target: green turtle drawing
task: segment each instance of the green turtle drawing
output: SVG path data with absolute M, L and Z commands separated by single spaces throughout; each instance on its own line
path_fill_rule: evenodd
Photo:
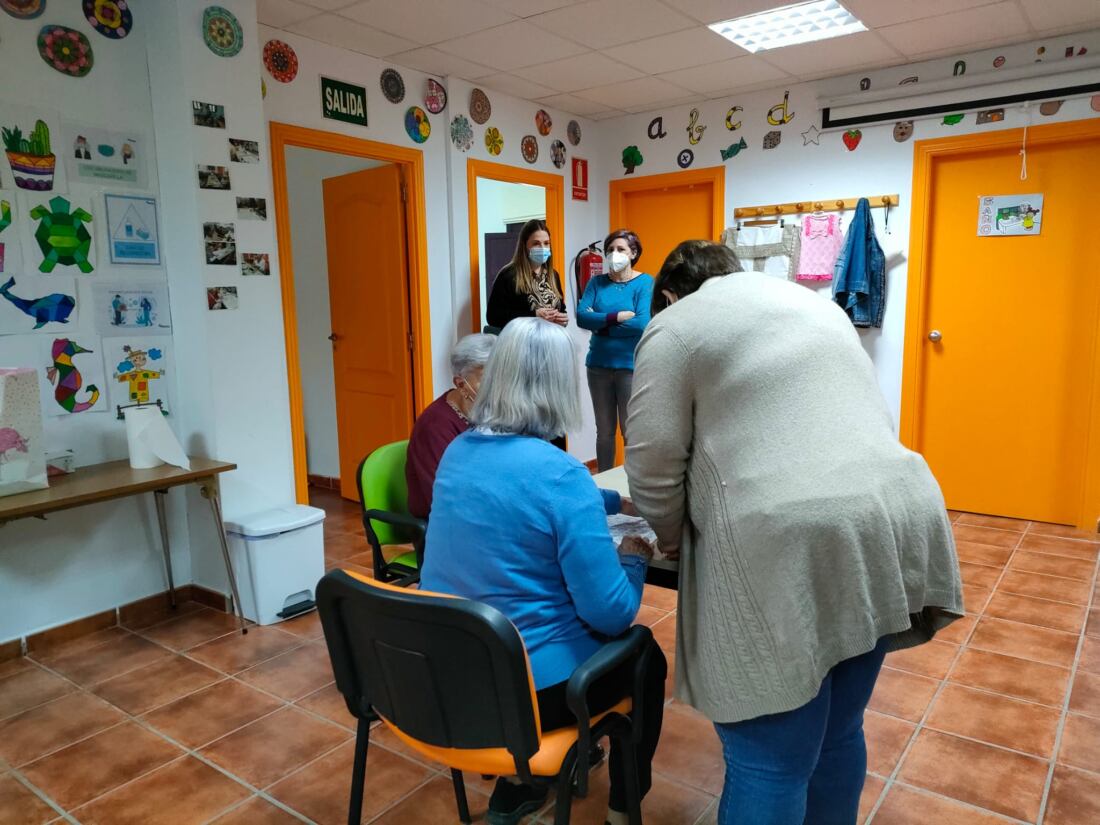
M 92 214 L 81 208 L 72 208 L 68 200 L 60 196 L 55 196 L 49 202 L 49 207 L 40 204 L 30 211 L 30 217 L 40 221 L 34 235 L 44 257 L 38 269 L 45 273 L 52 272 L 56 265 L 76 266 L 84 273 L 91 273 L 95 269 L 89 258 L 91 243 L 91 235 L 86 225 L 93 220 Z

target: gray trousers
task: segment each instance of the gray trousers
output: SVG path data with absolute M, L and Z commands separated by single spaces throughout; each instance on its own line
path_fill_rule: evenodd
M 628 402 L 632 392 L 633 370 L 587 367 L 588 384 L 593 403 L 597 433 L 597 461 L 598 471 L 602 472 L 615 467 L 616 435 L 616 421 L 623 433 L 624 443 L 626 438 L 625 427 Z

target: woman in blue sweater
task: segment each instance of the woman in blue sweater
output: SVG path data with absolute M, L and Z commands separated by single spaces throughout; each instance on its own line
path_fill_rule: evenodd
M 566 703 L 566 683 L 576 668 L 600 648 L 606 637 L 619 635 L 630 627 L 638 612 L 649 548 L 642 540 L 628 540 L 617 550 L 608 530 L 604 499 L 586 468 L 576 459 L 551 445 L 548 439 L 562 435 L 579 419 L 579 383 L 570 337 L 564 329 L 539 318 L 519 318 L 506 325 L 494 347 L 470 418 L 473 428 L 450 443 L 437 469 L 421 587 L 483 602 L 500 610 L 519 630 L 529 655 L 543 731 L 577 724 Z M 667 666 L 658 646 L 653 645 L 645 706 L 640 709 L 646 734 L 638 750 L 639 780 L 643 794 L 650 788 L 650 766 L 660 732 Z M 490 800 L 488 822 L 492 825 L 510 825 L 544 804 L 547 786 L 526 786 L 500 779 Z M 589 697 L 593 712 L 608 709 L 629 693 L 632 677 L 629 667 L 598 682 Z M 608 821 L 613 825 L 627 822 L 623 758 L 613 743 L 609 765 L 611 781 Z
M 616 421 L 624 436 L 628 402 L 632 389 L 635 348 L 649 320 L 654 281 L 652 277 L 634 269 L 642 251 L 640 240 L 633 231 L 623 229 L 610 233 L 603 243 L 608 262 L 608 274 L 596 276 L 588 283 L 577 309 L 578 325 L 593 332 L 586 362 L 590 392 L 594 409 L 597 432 L 597 464 L 600 472 L 611 469 L 615 461 Z

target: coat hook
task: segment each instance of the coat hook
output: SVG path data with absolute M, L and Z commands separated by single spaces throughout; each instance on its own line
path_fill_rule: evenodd
M 804 211 L 804 205 L 801 203 L 795 203 L 795 208 L 798 213 L 800 213 Z
M 756 214 L 761 217 L 764 213 L 764 209 L 762 208 L 756 208 Z
M 838 200 L 837 199 L 836 204 L 837 209 L 844 209 L 845 205 L 843 200 Z
M 820 202 L 816 202 L 815 201 L 814 206 L 815 211 L 821 211 L 822 209 L 822 205 Z

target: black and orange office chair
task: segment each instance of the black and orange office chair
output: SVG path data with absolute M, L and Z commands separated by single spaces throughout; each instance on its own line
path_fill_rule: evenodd
M 577 718 L 578 726 L 544 732 L 540 728 L 535 690 L 524 645 L 517 629 L 499 610 L 478 602 L 398 587 L 335 569 L 322 578 L 317 589 L 318 607 L 337 685 L 358 725 L 348 823 L 360 823 L 370 723 L 379 718 L 410 748 L 451 770 L 460 820 L 471 822 L 461 771 L 500 776 L 513 775 L 527 783 L 557 784 L 556 825 L 568 825 L 575 777 L 577 796 L 586 796 L 591 743 L 605 735 L 621 740 L 630 779 L 627 789 L 630 825 L 641 825 L 636 749 L 641 737 L 641 720 L 631 716 L 631 707 L 642 707 L 643 678 L 652 634 L 647 627 L 637 626 L 602 648 L 573 674 L 567 686 L 567 703 Z M 591 715 L 587 706 L 587 691 L 597 679 L 632 661 L 634 665 L 633 694 L 605 712 Z

